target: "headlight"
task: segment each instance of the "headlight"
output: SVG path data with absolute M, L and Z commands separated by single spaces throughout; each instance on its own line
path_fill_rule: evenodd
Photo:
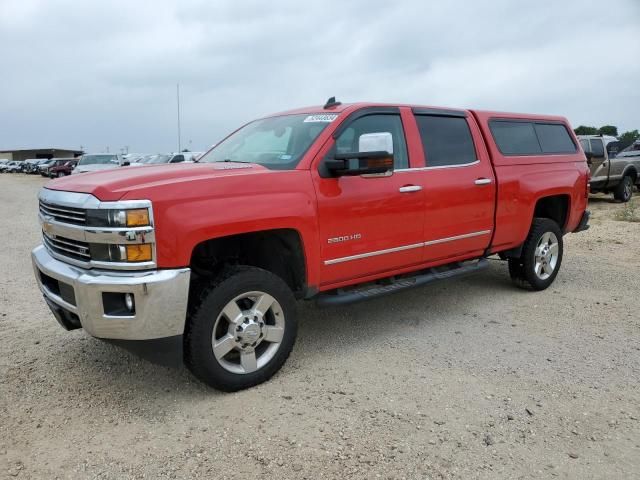
M 100 209 L 86 210 L 86 222 L 87 226 L 100 227 L 120 228 L 150 226 L 150 217 L 148 208 L 141 209 L 120 210 Z

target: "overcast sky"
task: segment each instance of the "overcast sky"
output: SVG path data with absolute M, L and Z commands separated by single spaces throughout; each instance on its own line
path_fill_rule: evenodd
M 614 124 L 622 131 L 640 128 L 640 0 L 576 1 L 423 1 L 308 1 L 113 0 L 97 2 L 82 0 L 0 0 L 0 149 L 53 146 L 118 151 L 125 145 L 137 152 L 176 151 L 176 82 L 181 84 L 182 146 L 201 151 L 240 124 L 268 113 L 306 105 L 322 104 L 332 94 L 343 102 L 378 101 L 566 115 L 574 126 Z

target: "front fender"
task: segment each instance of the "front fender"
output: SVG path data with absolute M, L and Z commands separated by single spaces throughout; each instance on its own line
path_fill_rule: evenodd
M 152 200 L 156 233 L 158 267 L 164 268 L 177 268 L 189 265 L 194 248 L 203 241 L 244 233 L 276 229 L 292 229 L 298 232 L 302 241 L 309 285 L 317 284 L 319 260 L 319 252 L 316 210 L 316 199 L 309 172 L 304 170 L 288 171 L 271 171 L 246 177 L 242 175 L 192 181 L 186 184 L 164 186 L 164 192 L 150 191 L 143 195 Z

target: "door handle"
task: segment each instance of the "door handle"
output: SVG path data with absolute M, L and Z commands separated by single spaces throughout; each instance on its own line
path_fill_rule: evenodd
M 421 191 L 423 187 L 416 185 L 408 185 L 399 188 L 399 192 L 404 193 L 408 193 Z
M 488 178 L 479 178 L 474 181 L 475 185 L 487 185 L 492 183 L 492 180 Z

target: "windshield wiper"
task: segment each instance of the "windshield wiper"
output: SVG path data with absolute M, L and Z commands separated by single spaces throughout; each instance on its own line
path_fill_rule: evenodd
M 228 159 L 228 158 L 217 162 L 232 163 L 252 163 L 254 162 L 250 162 L 244 161 Z

